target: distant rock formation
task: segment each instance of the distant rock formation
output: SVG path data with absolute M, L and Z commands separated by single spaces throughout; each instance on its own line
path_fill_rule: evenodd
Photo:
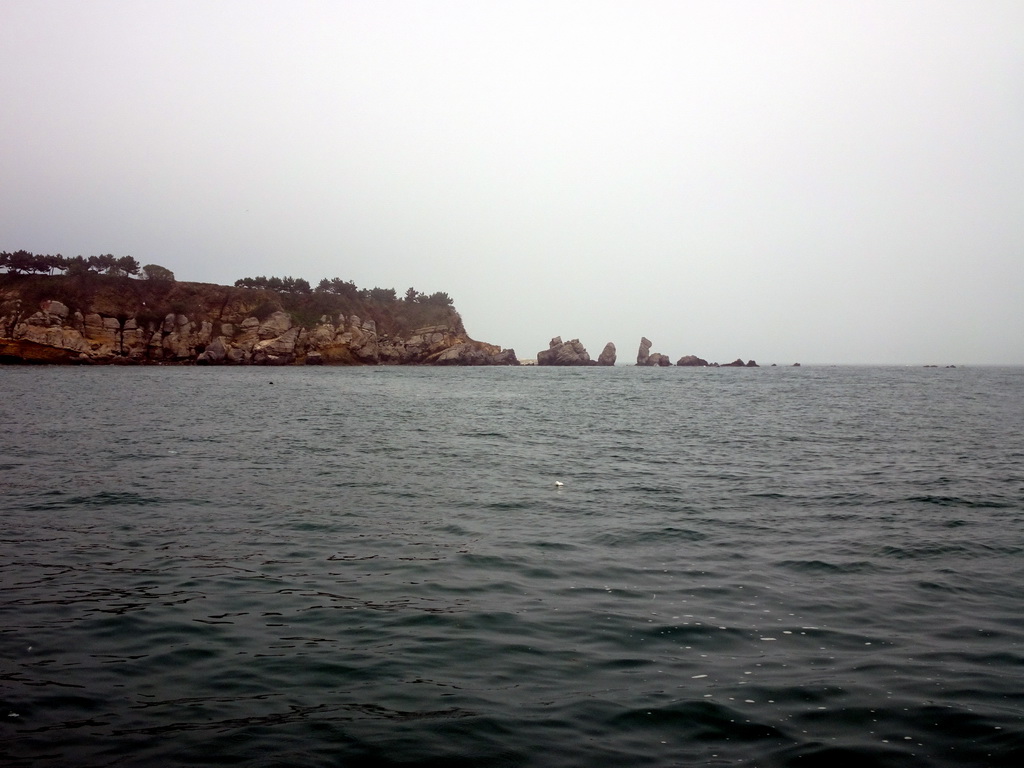
M 687 355 L 682 357 L 677 361 L 676 365 L 684 367 L 704 367 L 709 366 L 709 362 L 702 358 L 692 355 Z
M 537 353 L 537 366 L 583 366 L 592 364 L 590 355 L 578 339 L 573 339 L 564 343 L 559 335 L 550 340 L 548 349 Z
M 652 346 L 652 342 L 645 337 L 642 336 L 636 362 L 636 366 L 641 366 L 648 365 L 648 361 L 650 356 L 650 350 Z
M 599 365 L 608 366 L 614 366 L 616 361 L 616 350 L 615 346 L 612 342 L 608 342 L 599 356 L 597 361 Z
M 637 358 L 636 366 L 670 366 L 671 362 L 667 355 L 659 353 L 651 353 L 650 350 L 652 343 L 648 338 L 642 336 Z

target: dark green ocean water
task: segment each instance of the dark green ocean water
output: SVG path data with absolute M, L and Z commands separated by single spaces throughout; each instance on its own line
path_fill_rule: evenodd
M 1024 368 L 499 369 L 5 368 L 0 379 L 0 766 L 693 766 L 1019 766 L 1024 758 Z

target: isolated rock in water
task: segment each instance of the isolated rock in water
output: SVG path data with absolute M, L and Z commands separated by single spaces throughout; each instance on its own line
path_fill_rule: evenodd
M 638 366 L 667 366 L 672 364 L 667 356 L 660 353 L 650 353 L 652 342 L 648 339 L 642 336 L 636 364 Z
M 722 364 L 721 368 L 722 367 L 746 367 L 746 365 L 742 359 L 738 358 L 736 360 L 730 363 Z
M 560 337 L 555 337 L 551 342 L 550 349 L 539 352 L 537 356 L 537 365 L 562 366 L 578 366 L 591 364 L 590 355 L 578 339 L 573 339 L 567 342 L 561 342 Z
M 756 361 L 752 359 L 747 362 L 746 367 L 761 367 L 755 362 Z
M 650 354 L 650 350 L 652 346 L 652 342 L 645 337 L 641 337 L 640 345 L 637 357 L 636 365 L 640 366 L 649 364 L 648 361 Z
M 612 342 L 608 342 L 605 346 L 597 361 L 599 365 L 610 366 L 614 366 L 616 361 L 616 350 L 615 346 Z
M 703 367 L 709 365 L 708 361 L 693 355 L 686 355 L 679 359 L 676 364 L 677 366 L 692 367 Z

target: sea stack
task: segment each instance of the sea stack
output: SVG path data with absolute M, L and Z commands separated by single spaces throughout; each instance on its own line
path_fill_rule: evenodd
M 597 361 L 599 365 L 608 366 L 614 366 L 616 361 L 616 350 L 615 346 L 612 342 L 608 342 L 599 356 Z
M 645 337 L 642 336 L 636 362 L 636 366 L 641 366 L 648 365 L 648 361 L 650 356 L 650 350 L 652 346 L 652 342 Z

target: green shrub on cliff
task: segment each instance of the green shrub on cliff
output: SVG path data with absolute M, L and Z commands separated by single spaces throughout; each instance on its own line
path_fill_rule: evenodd
M 382 334 L 389 335 L 407 335 L 417 328 L 434 325 L 448 326 L 464 333 L 461 319 L 454 309 L 454 302 L 446 292 L 424 293 L 410 287 L 401 299 L 394 288 L 359 289 L 352 280 L 344 281 L 340 278 L 323 278 L 312 291 L 305 280 L 290 277 L 258 276 L 241 278 L 235 281 L 235 287 L 267 291 L 275 295 L 281 309 L 288 312 L 294 322 L 304 327 L 315 325 L 324 315 L 336 319 L 337 315 L 357 316 L 362 320 L 373 320 Z

